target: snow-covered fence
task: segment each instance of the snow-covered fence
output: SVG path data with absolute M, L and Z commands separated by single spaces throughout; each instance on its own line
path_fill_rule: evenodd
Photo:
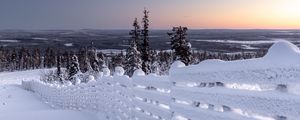
M 287 69 L 273 69 L 241 71 L 215 71 L 205 72 L 196 70 L 193 72 L 189 71 L 190 67 L 183 67 L 181 68 L 172 68 L 171 76 L 141 75 L 135 75 L 131 78 L 123 75 L 106 76 L 99 80 L 94 82 L 90 82 L 77 85 L 62 85 L 48 84 L 37 81 L 24 81 L 22 84 L 25 89 L 35 92 L 39 96 L 47 103 L 53 107 L 58 108 L 78 110 L 84 110 L 108 113 L 108 118 L 125 120 L 129 119 L 152 120 L 158 119 L 165 120 L 185 118 L 195 120 L 203 117 L 207 120 L 211 120 L 228 119 L 228 120 L 276 118 L 277 119 L 296 119 L 300 114 L 300 98 L 299 94 L 292 91 L 288 88 L 295 86 L 295 80 L 300 73 L 300 69 L 293 68 Z M 278 85 L 282 85 L 286 86 L 286 91 L 278 90 Z
M 226 62 L 219 60 L 207 60 L 197 65 L 185 67 L 182 63 L 175 63 L 170 74 L 170 79 L 173 83 L 177 83 L 172 87 L 171 97 L 172 96 L 174 100 L 171 104 L 171 108 L 174 112 L 174 116 L 177 117 L 191 119 L 196 119 L 202 116 L 207 120 L 234 119 L 238 120 L 243 119 L 249 119 L 294 120 L 299 119 L 300 115 L 300 63 L 300 50 L 295 46 L 286 42 L 278 42 L 270 48 L 268 53 L 264 58 Z
M 209 120 L 245 120 L 249 119 L 292 120 L 297 120 L 300 116 L 300 51 L 296 51 L 295 46 L 285 42 L 279 42 L 273 46 L 265 57 L 257 59 L 226 62 L 218 60 L 210 60 L 202 62 L 198 65 L 188 66 L 187 68 L 182 62 L 176 62 L 172 65 L 169 76 L 144 75 L 143 71 L 137 70 L 132 78 L 123 75 L 123 70 L 119 70 L 116 75 L 112 76 L 105 75 L 97 81 L 75 85 L 59 85 L 47 84 L 36 81 L 23 82 L 22 86 L 26 89 L 34 92 L 53 107 L 68 109 L 85 110 L 107 113 L 107 117 L 114 120 L 117 119 L 126 120 L 130 119 L 149 120 L 183 120 L 187 119 L 196 120 L 202 119 Z
M 70 85 L 49 84 L 38 81 L 23 81 L 22 86 L 26 89 L 34 92 L 41 97 L 44 102 L 55 108 L 59 108 L 77 110 L 81 110 L 99 112 L 103 112 L 107 113 L 107 118 L 115 120 L 119 119 L 121 120 L 136 119 L 143 120 L 147 119 L 148 120 L 169 120 L 172 116 L 169 104 L 171 100 L 170 94 L 171 84 L 168 76 L 163 76 L 149 75 L 145 76 L 143 72 L 138 70 L 132 78 L 130 78 L 122 73 L 118 73 L 113 76 L 103 76 L 100 80 L 76 85 Z
M 299 83 L 300 68 L 277 68 L 271 69 L 249 70 L 216 71 L 210 71 L 206 72 L 202 71 L 185 71 L 189 68 L 181 68 L 183 69 L 171 74 L 171 80 L 176 84 L 172 89 L 172 97 L 176 99 L 172 104 L 172 110 L 174 110 L 176 116 L 192 119 L 196 119 L 200 116 L 205 116 L 206 120 L 231 119 L 235 119 L 237 120 L 249 118 L 258 119 L 268 119 L 266 118 L 283 120 L 287 119 L 296 120 L 300 115 L 300 95 L 291 90 L 295 85 Z

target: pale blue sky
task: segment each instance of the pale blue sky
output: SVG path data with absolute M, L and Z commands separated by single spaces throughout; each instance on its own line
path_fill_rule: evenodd
M 274 26 L 279 28 L 293 26 L 299 28 L 300 24 L 296 23 L 300 18 L 297 13 L 299 12 L 292 13 L 288 11 L 297 11 L 300 6 L 296 4 L 300 0 L 0 0 L 0 29 L 83 29 L 87 28 L 98 29 L 130 29 L 133 20 L 136 16 L 140 21 L 142 16 L 142 11 L 145 7 L 150 10 L 151 29 L 169 29 L 173 26 L 183 25 L 193 28 L 270 28 Z M 280 8 L 281 5 L 287 3 L 282 10 Z M 285 7 L 287 11 L 283 11 Z M 280 10 L 279 12 L 275 10 Z

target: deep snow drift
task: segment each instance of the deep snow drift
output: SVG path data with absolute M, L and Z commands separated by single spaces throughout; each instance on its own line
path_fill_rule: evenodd
M 170 76 L 170 79 L 176 83 L 178 87 L 173 87 L 172 92 L 177 94 L 172 97 L 187 101 L 194 101 L 199 102 L 199 106 L 203 105 L 220 106 L 228 106 L 231 110 L 236 109 L 240 110 L 239 114 L 253 118 L 262 120 L 271 119 L 285 120 L 284 117 L 288 120 L 297 120 L 300 115 L 300 95 L 299 97 L 300 89 L 300 51 L 298 47 L 291 43 L 286 41 L 278 41 L 272 46 L 264 57 L 255 59 L 239 60 L 234 61 L 208 60 L 204 61 L 197 65 L 185 66 L 178 62 L 172 65 Z M 188 117 L 194 115 L 198 118 L 196 109 L 193 115 L 191 111 L 182 114 Z M 179 107 L 182 109 L 189 106 Z M 218 115 L 214 113 L 213 118 Z
M 39 77 L 43 70 L 28 70 L 30 71 L 12 72 L 6 72 L 0 73 L 0 120 L 99 120 L 95 114 L 87 112 L 54 109 L 49 106 L 41 101 L 34 93 L 27 91 L 21 88 L 21 84 L 22 80 L 37 80 L 41 77 Z
M 213 71 L 218 71 L 239 70 L 260 69 L 272 68 L 283 67 L 300 67 L 300 52 L 299 48 L 295 45 L 287 41 L 281 40 L 282 41 L 278 41 L 271 46 L 265 56 L 261 58 L 251 59 L 241 60 L 229 61 L 225 61 L 216 59 L 206 60 L 196 65 L 194 65 L 188 66 L 188 69 L 183 69 L 183 71 L 191 73 L 202 71 L 204 72 Z
M 277 41 L 269 50 L 266 56 L 261 58 L 235 61 L 207 60 L 197 65 L 186 66 L 181 62 L 177 61 L 172 65 L 169 76 L 146 75 L 140 70 L 134 71 L 134 76 L 130 78 L 124 74 L 123 68 L 118 67 L 112 77 L 107 70 L 101 80 L 75 85 L 67 85 L 43 83 L 39 81 L 30 81 L 39 79 L 40 70 L 8 73 L 0 73 L 0 103 L 4 106 L 0 111 L 0 119 L 10 120 L 29 119 L 42 119 L 91 120 L 98 119 L 103 120 L 104 117 L 126 120 L 130 118 L 138 118 L 147 120 L 161 118 L 179 120 L 183 118 L 214 120 L 227 119 L 233 120 L 248 119 L 271 120 L 276 119 L 283 119 L 296 120 L 300 116 L 299 112 L 300 104 L 299 88 L 300 82 L 300 51 L 298 47 L 286 41 Z M 96 112 L 104 111 L 108 115 L 103 115 L 89 112 L 85 112 L 64 110 L 58 110 L 61 108 L 76 110 L 90 110 Z M 22 84 L 24 88 L 32 92 L 25 91 L 19 87 L 21 80 L 31 80 Z M 277 89 L 279 85 L 285 90 Z M 49 105 L 54 107 L 58 109 L 50 109 Z M 41 102 L 46 101 L 48 106 Z

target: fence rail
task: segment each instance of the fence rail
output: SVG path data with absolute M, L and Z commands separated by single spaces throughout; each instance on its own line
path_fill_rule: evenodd
M 44 83 L 37 81 L 27 81 L 22 82 L 23 87 L 28 90 L 35 92 L 44 101 L 53 107 L 57 108 L 103 112 L 107 113 L 108 118 L 114 120 L 171 120 L 184 119 L 197 120 L 201 119 L 210 120 L 239 120 L 266 119 L 268 118 L 278 120 L 297 120 L 300 116 L 300 95 L 290 91 L 290 87 L 299 84 L 300 68 L 285 68 L 241 71 L 228 71 L 224 72 L 220 71 L 198 72 L 184 72 L 185 69 L 189 69 L 189 67 L 182 67 L 174 68 L 169 76 L 143 75 L 135 75 L 131 78 L 124 75 L 105 76 L 94 82 L 85 83 L 77 85 L 56 85 Z M 249 89 L 252 87 L 257 87 L 257 84 L 266 86 L 268 87 L 259 86 L 259 89 Z M 246 88 L 240 87 L 244 84 L 248 84 Z

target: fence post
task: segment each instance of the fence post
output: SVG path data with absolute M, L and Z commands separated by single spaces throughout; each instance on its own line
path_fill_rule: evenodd
M 175 120 L 175 116 L 176 118 L 175 114 L 176 114 L 174 110 L 172 109 L 172 105 L 175 104 L 176 100 L 177 99 L 172 96 L 174 96 L 173 93 L 174 95 L 173 88 L 177 87 L 176 86 L 176 82 L 174 82 L 172 76 L 173 78 L 173 75 L 177 74 L 176 71 L 176 69 L 181 68 L 186 66 L 183 62 L 179 61 L 175 61 L 171 66 L 170 70 L 169 71 L 169 79 L 171 83 L 172 84 L 170 90 L 171 88 L 170 97 L 171 97 L 170 104 L 171 120 Z

